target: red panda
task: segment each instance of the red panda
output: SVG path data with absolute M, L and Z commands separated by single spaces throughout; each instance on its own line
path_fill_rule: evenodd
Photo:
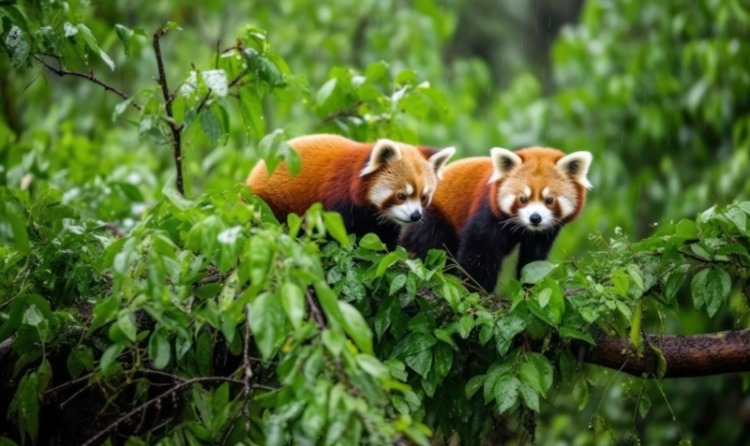
M 533 261 L 546 259 L 554 241 L 562 226 L 576 218 L 584 206 L 587 190 L 592 187 L 586 176 L 593 157 L 589 152 L 581 151 L 566 155 L 557 149 L 531 147 L 514 152 L 501 148 L 492 148 L 490 157 L 469 158 L 455 162 L 445 168 L 440 185 L 420 224 L 409 227 L 402 235 L 400 243 L 408 250 L 423 258 L 429 249 L 438 248 L 447 249 L 470 278 L 488 292 L 494 291 L 502 261 L 516 246 L 520 244 L 516 275 L 527 264 Z
M 265 201 L 282 222 L 289 213 L 303 214 L 313 203 L 321 202 L 326 210 L 340 212 L 347 231 L 358 236 L 374 231 L 388 247 L 395 247 L 402 227 L 421 219 L 424 210 L 430 203 L 443 167 L 456 150 L 451 147 L 439 151 L 384 139 L 371 143 L 359 143 L 337 135 L 318 134 L 295 138 L 288 143 L 301 158 L 301 171 L 294 176 L 282 162 L 269 177 L 265 164 L 261 161 L 252 170 L 246 182 L 255 194 Z

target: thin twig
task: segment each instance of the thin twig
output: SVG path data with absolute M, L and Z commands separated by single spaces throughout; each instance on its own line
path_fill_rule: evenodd
M 328 116 L 322 120 L 314 127 L 316 130 L 321 128 L 326 125 L 340 118 L 347 117 L 361 117 L 356 111 L 363 103 L 363 101 L 359 101 L 347 109 L 340 110 Z
M 251 389 L 251 380 L 253 376 L 252 368 L 250 363 L 249 350 L 249 345 L 250 331 L 249 327 L 245 323 L 243 353 L 244 375 L 244 401 L 242 409 L 242 413 L 245 418 L 245 431 L 246 433 L 250 431 L 250 424 L 249 401 Z
M 310 313 L 320 329 L 324 329 L 326 325 L 325 320 L 323 314 L 309 288 L 306 293 L 306 298 L 308 305 L 310 309 Z
M 72 380 L 59 385 L 51 389 L 44 391 L 45 395 L 51 393 L 56 392 L 70 386 L 86 380 L 95 374 L 91 372 Z
M 170 129 L 172 136 L 171 144 L 175 162 L 176 176 L 176 190 L 183 196 L 185 195 L 184 190 L 182 168 L 182 159 L 181 136 L 182 126 L 177 124 L 174 118 L 172 104 L 174 97 L 170 92 L 168 87 L 163 60 L 160 47 L 160 38 L 167 34 L 167 29 L 160 27 L 154 34 L 153 39 L 153 43 L 159 76 L 157 81 L 161 87 L 162 93 L 165 103 L 165 111 L 168 117 L 167 123 Z
M 33 55 L 34 58 L 48 69 L 60 77 L 69 76 L 79 77 L 90 81 L 102 87 L 107 91 L 111 91 L 119 96 L 123 99 L 128 100 L 130 96 L 118 89 L 108 84 L 97 78 L 91 70 L 85 72 L 69 70 L 61 66 L 58 68 L 50 64 L 37 55 Z M 142 108 L 139 104 L 132 101 L 130 105 L 140 111 Z
M 82 446 L 92 445 L 115 428 L 135 415 L 146 409 L 153 404 L 159 402 L 164 398 L 175 393 L 182 388 L 201 382 L 220 381 L 230 382 L 240 384 L 244 384 L 243 382 L 235 379 L 223 377 L 198 377 L 184 381 L 170 389 L 142 404 L 128 412 L 110 424 L 95 435 L 87 440 Z

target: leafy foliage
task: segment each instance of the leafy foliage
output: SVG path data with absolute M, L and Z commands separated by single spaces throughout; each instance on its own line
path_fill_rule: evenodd
M 639 348 L 658 348 L 644 343 L 641 331 L 671 332 L 688 318 L 700 329 L 747 327 L 750 266 L 749 202 L 712 207 L 690 220 L 681 217 L 708 205 L 714 191 L 746 197 L 740 169 L 703 168 L 710 152 L 743 165 L 749 148 L 741 99 L 721 108 L 721 97 L 742 97 L 747 78 L 744 63 L 723 64 L 743 56 L 744 46 L 732 51 L 735 29 L 749 18 L 739 2 L 729 2 L 698 16 L 693 8 L 620 2 L 608 9 L 588 2 L 579 25 L 564 32 L 553 51 L 559 90 L 545 98 L 537 79 L 521 73 L 504 90 L 481 102 L 478 97 L 492 85 L 484 64 L 463 58 L 446 68 L 439 51 L 454 34 L 455 17 L 430 0 L 391 12 L 392 2 L 341 3 L 335 15 L 328 5 L 310 9 L 309 20 L 278 20 L 298 2 L 258 6 L 253 15 L 263 26 L 238 22 L 232 46 L 212 48 L 197 38 L 198 23 L 151 23 L 161 10 L 149 1 L 138 25 L 117 23 L 117 15 L 95 14 L 85 1 L 1 5 L 3 61 L 15 86 L 33 80 L 26 126 L 0 122 L 0 341 L 12 346 L 0 399 L 11 427 L 0 429 L 0 442 L 42 442 L 56 427 L 70 444 L 110 439 L 135 444 L 233 443 L 420 444 L 457 434 L 466 445 L 489 439 L 571 438 L 554 422 L 582 410 L 592 428 L 574 434 L 583 442 L 639 435 L 635 423 L 673 410 L 665 397 L 682 394 L 666 383 L 631 378 L 606 397 L 628 400 L 627 415 L 588 402 L 614 379 L 579 365 L 569 345 L 574 342 L 592 343 L 597 329 L 629 340 Z M 384 136 L 416 142 L 423 137 L 464 142 L 466 153 L 484 154 L 490 145 L 552 142 L 566 148 L 592 144 L 602 167 L 593 174 L 598 190 L 581 221 L 567 227 L 552 261 L 528 264 L 519 279 L 506 279 L 499 296 L 478 294 L 452 274 L 444 252 L 433 251 L 423 263 L 399 248 L 391 252 L 372 234 L 357 240 L 346 234 L 339 216 L 316 207 L 282 223 L 240 183 L 255 160 L 300 167 L 295 154 L 284 142 L 289 136 L 314 130 L 342 133 L 364 141 Z M 619 224 L 630 230 L 657 216 L 649 208 L 634 216 L 630 205 L 612 206 L 616 196 L 633 204 L 643 183 L 651 204 L 666 204 L 665 217 L 652 236 L 633 243 L 621 231 L 595 231 Z M 653 55 L 654 42 L 618 43 L 635 28 L 647 25 L 659 42 L 684 39 L 680 52 Z M 675 134 L 697 150 L 692 157 L 652 151 Z M 112 69 L 127 80 L 97 105 L 85 99 L 99 93 Z M 174 189 L 173 149 L 183 148 L 186 196 Z M 632 133 L 633 151 L 616 149 L 625 128 Z M 719 29 L 705 42 L 699 37 L 718 17 Z M 689 400 L 677 400 L 674 410 L 689 418 Z M 373 46 L 348 46 L 361 31 Z M 338 32 L 320 30 L 348 13 Z M 674 198 L 695 175 L 703 180 L 686 188 L 686 200 Z M 668 438 L 687 442 L 697 433 L 686 430 Z M 390 19 L 374 28 L 366 18 L 381 14 Z M 163 57 L 152 52 L 153 40 L 160 40 Z M 42 416 L 56 424 L 39 429 Z M 56 81 L 53 74 L 84 79 Z M 647 440 L 662 433 L 656 428 L 643 436 Z M 508 118 L 488 124 L 487 115 Z M 701 119 L 711 131 L 695 130 Z

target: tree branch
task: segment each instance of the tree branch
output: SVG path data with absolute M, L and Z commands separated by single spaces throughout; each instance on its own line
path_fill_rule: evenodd
M 108 84 L 97 78 L 91 70 L 84 72 L 69 70 L 61 66 L 58 68 L 48 63 L 42 58 L 37 55 L 33 55 L 34 58 L 48 69 L 60 77 L 69 76 L 79 77 L 90 81 L 102 87 L 107 91 L 111 91 L 125 100 L 129 100 L 130 96 L 118 89 Z M 130 105 L 138 110 L 143 109 L 140 105 L 132 101 Z
M 162 93 L 165 103 L 165 111 L 168 117 L 167 122 L 172 135 L 172 140 L 171 142 L 176 172 L 176 188 L 179 193 L 184 196 L 184 190 L 182 170 L 182 161 L 181 136 L 182 126 L 177 124 L 174 118 L 172 106 L 173 97 L 169 90 L 167 82 L 163 60 L 160 47 L 160 38 L 167 34 L 167 29 L 161 27 L 154 33 L 153 40 L 153 44 L 158 70 L 158 76 L 157 81 L 161 87 Z
M 221 381 L 230 382 L 238 384 L 243 384 L 243 382 L 238 380 L 222 377 L 199 377 L 185 380 L 159 395 L 149 400 L 128 412 L 107 426 L 85 442 L 83 446 L 95 444 L 98 440 L 106 435 L 120 424 L 143 411 L 153 404 L 163 400 L 166 397 L 185 387 L 202 382 Z
M 582 360 L 585 362 L 623 371 L 631 375 L 653 377 L 657 375 L 658 358 L 656 353 L 648 345 L 659 348 L 667 363 L 665 378 L 695 377 L 720 374 L 750 371 L 750 329 L 736 331 L 729 331 L 707 334 L 675 336 L 644 335 L 645 344 L 642 355 L 638 356 L 635 347 L 627 340 L 599 334 L 595 337 L 597 345 L 593 347 L 581 342 L 575 342 L 572 347 L 576 351 L 584 349 Z
M 310 314 L 317 324 L 319 329 L 323 330 L 326 327 L 325 318 L 315 298 L 310 290 L 306 290 L 306 298 L 309 308 Z

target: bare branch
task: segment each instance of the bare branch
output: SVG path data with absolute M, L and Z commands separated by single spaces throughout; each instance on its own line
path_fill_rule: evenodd
M 69 76 L 79 77 L 90 81 L 102 87 L 107 91 L 110 91 L 116 94 L 125 100 L 130 99 L 130 96 L 118 89 L 108 84 L 97 78 L 91 70 L 84 72 L 69 70 L 61 66 L 58 68 L 50 64 L 41 57 L 37 55 L 33 55 L 34 58 L 48 69 L 60 77 Z M 138 110 L 143 109 L 140 105 L 132 101 L 130 105 Z
M 83 446 L 95 444 L 101 438 L 121 424 L 159 401 L 185 387 L 202 382 L 210 382 L 221 381 L 230 382 L 238 384 L 243 384 L 243 382 L 235 379 L 223 377 L 198 377 L 183 381 L 170 389 L 151 399 L 131 410 L 107 426 L 85 442 Z
M 310 290 L 308 289 L 306 293 L 306 298 L 310 311 L 311 315 L 318 325 L 319 329 L 324 329 L 326 325 L 324 317 L 321 310 L 318 305 L 317 301 Z
M 165 103 L 165 111 L 168 117 L 167 123 L 170 129 L 172 136 L 171 142 L 176 172 L 176 188 L 179 193 L 184 196 L 184 187 L 182 169 L 182 159 L 181 136 L 182 126 L 177 124 L 174 118 L 172 103 L 174 97 L 170 92 L 168 87 L 160 44 L 160 38 L 166 34 L 167 29 L 161 27 L 154 33 L 153 40 L 153 44 L 158 71 L 158 76 L 157 81 L 161 87 L 162 93 Z
M 729 331 L 707 334 L 676 336 L 644 335 L 645 344 L 641 357 L 637 353 L 635 347 L 627 340 L 600 334 L 595 338 L 596 346 L 592 347 L 587 344 L 576 342 L 573 346 L 574 350 L 585 349 L 582 359 L 585 362 L 623 371 L 631 375 L 653 377 L 657 375 L 658 356 L 648 345 L 659 349 L 667 363 L 665 378 L 693 377 L 750 371 L 750 329 L 735 331 Z

